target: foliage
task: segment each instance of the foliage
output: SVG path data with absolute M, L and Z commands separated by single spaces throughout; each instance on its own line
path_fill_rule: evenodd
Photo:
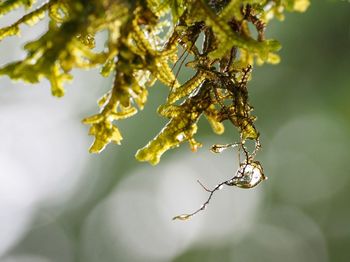
M 241 135 L 242 145 L 248 139 L 256 141 L 258 146 L 259 133 L 254 125 L 255 117 L 251 114 L 252 108 L 248 101 L 247 83 L 254 64 L 271 63 L 278 63 L 280 59 L 276 52 L 281 48 L 277 40 L 265 39 L 265 29 L 269 21 L 274 18 L 283 19 L 284 11 L 305 11 L 309 4 L 308 0 L 134 0 L 49 0 L 48 2 L 28 13 L 12 25 L 0 29 L 0 41 L 6 37 L 19 35 L 21 24 L 34 25 L 48 15 L 49 19 L 48 31 L 39 38 L 24 45 L 27 55 L 23 60 L 11 63 L 0 68 L 0 75 L 6 75 L 15 80 L 21 80 L 31 83 L 38 83 L 43 77 L 50 81 L 52 94 L 59 97 L 64 95 L 64 83 L 72 79 L 71 71 L 75 68 L 87 69 L 99 67 L 103 76 L 114 74 L 114 83 L 110 90 L 99 100 L 100 112 L 83 120 L 85 124 L 91 125 L 89 134 L 96 137 L 89 152 L 97 153 L 101 151 L 111 142 L 120 144 L 122 136 L 114 121 L 131 117 L 145 106 L 149 89 L 157 79 L 170 88 L 167 101 L 159 107 L 158 113 L 170 120 L 156 137 L 135 154 L 138 160 L 157 164 L 164 152 L 188 140 L 193 151 L 201 145 L 193 138 L 197 131 L 197 122 L 201 116 L 205 116 L 211 125 L 215 133 L 220 134 L 224 131 L 223 121 L 227 120 L 237 127 Z M 196 70 L 192 78 L 182 84 L 178 82 L 177 75 L 172 72 L 175 64 L 188 56 L 193 60 L 185 65 Z M 28 10 L 33 6 L 35 0 L 0 0 L 0 17 L 17 8 L 24 7 Z M 95 52 L 95 35 L 102 30 L 108 33 L 104 51 Z M 198 45 L 198 40 L 203 38 L 202 45 Z

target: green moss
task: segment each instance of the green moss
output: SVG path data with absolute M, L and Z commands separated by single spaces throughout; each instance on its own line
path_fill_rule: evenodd
M 283 10 L 304 12 L 309 4 L 309 0 L 193 0 L 189 1 L 177 0 L 104 0 L 49 0 L 46 4 L 28 13 L 12 25 L 0 29 L 0 41 L 6 37 L 18 35 L 22 24 L 34 25 L 46 16 L 50 18 L 48 30 L 43 36 L 26 44 L 25 48 L 27 55 L 23 60 L 14 62 L 0 68 L 0 75 L 6 75 L 12 79 L 36 84 L 44 77 L 51 83 L 52 94 L 59 97 L 64 95 L 64 83 L 72 79 L 71 71 L 75 68 L 86 69 L 100 67 L 102 76 L 107 76 L 114 72 L 115 80 L 109 92 L 99 100 L 100 113 L 82 120 L 91 127 L 89 134 L 96 138 L 89 151 L 97 154 L 111 142 L 120 144 L 122 136 L 114 122 L 130 117 L 143 109 L 147 100 L 148 90 L 157 79 L 169 87 L 169 98 L 159 108 L 159 114 L 170 119 L 158 135 L 135 155 L 138 160 L 157 164 L 162 154 L 186 141 L 190 143 L 194 151 L 201 145 L 194 140 L 199 118 L 204 115 L 212 126 L 214 132 L 220 134 L 224 132 L 223 122 L 227 120 L 236 126 L 241 135 L 242 143 L 247 139 L 258 140 L 259 134 L 254 124 L 256 118 L 251 114 L 252 108 L 249 104 L 247 86 L 254 63 L 279 63 L 279 57 L 276 53 L 281 47 L 277 40 L 265 38 L 264 32 L 269 21 L 274 18 L 283 19 Z M 181 85 L 172 71 L 172 66 L 179 61 L 177 54 L 180 48 L 193 55 L 194 60 L 187 64 L 196 71 L 193 77 Z M 9 0 L 0 2 L 0 17 L 19 7 L 31 8 L 34 2 L 29 0 Z M 94 36 L 100 31 L 108 31 L 108 38 L 103 51 L 95 52 Z M 202 49 L 195 45 L 200 33 L 204 35 Z M 251 33 L 249 25 L 253 25 L 258 34 Z

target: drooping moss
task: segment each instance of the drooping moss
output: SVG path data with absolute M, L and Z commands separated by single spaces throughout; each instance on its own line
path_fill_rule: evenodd
M 102 76 L 108 76 L 113 73 L 115 79 L 111 88 L 99 101 L 100 113 L 86 118 L 82 122 L 91 126 L 89 134 L 96 137 L 89 151 L 97 154 L 111 142 L 120 144 L 122 136 L 115 122 L 132 116 L 142 109 L 147 101 L 148 89 L 158 80 L 169 87 L 169 98 L 159 108 L 159 114 L 170 119 L 157 136 L 135 154 L 138 160 L 157 164 L 164 152 L 186 141 L 190 143 L 192 149 L 196 150 L 201 145 L 194 139 L 199 118 L 204 115 L 216 133 L 220 134 L 224 132 L 223 122 L 227 120 L 237 127 L 243 141 L 247 139 L 255 140 L 259 139 L 259 133 L 254 124 L 255 118 L 251 113 L 252 109 L 248 99 L 248 83 L 254 63 L 278 63 L 280 59 L 276 52 L 280 49 L 280 45 L 275 39 L 265 39 L 265 29 L 269 21 L 275 17 L 282 20 L 284 11 L 305 11 L 309 4 L 308 0 L 142 0 L 50 0 L 35 10 L 30 11 L 15 23 L 0 29 L 0 41 L 6 37 L 18 35 L 22 24 L 34 25 L 46 16 L 50 18 L 48 30 L 43 36 L 26 44 L 24 48 L 28 54 L 24 59 L 6 65 L 0 68 L 0 75 L 6 75 L 12 79 L 33 83 L 37 83 L 44 77 L 51 83 L 52 94 L 59 97 L 64 95 L 64 83 L 72 79 L 71 71 L 75 68 L 86 69 L 100 67 Z M 194 60 L 186 65 L 193 68 L 197 73 L 181 85 L 171 67 L 182 58 L 177 56 L 179 49 L 192 55 Z M 25 7 L 29 11 L 35 0 L 0 0 L 0 17 L 17 8 Z M 95 35 L 102 31 L 107 31 L 108 37 L 103 51 L 95 53 Z M 204 37 L 201 49 L 195 43 L 202 33 Z M 251 24 L 257 34 L 252 33 Z

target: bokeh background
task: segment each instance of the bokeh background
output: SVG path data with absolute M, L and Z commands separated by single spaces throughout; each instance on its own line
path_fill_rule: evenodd
M 197 178 L 210 187 L 232 176 L 237 167 L 236 152 L 226 151 L 219 155 L 211 154 L 208 149 L 214 143 L 233 142 L 237 137 L 236 131 L 229 126 L 223 136 L 214 136 L 206 122 L 202 120 L 197 138 L 203 143 L 203 149 L 193 154 L 186 145 L 165 154 L 157 168 L 134 160 L 134 153 L 155 135 L 166 122 L 155 113 L 157 106 L 167 97 L 167 89 L 159 84 L 151 89 L 147 108 L 138 115 L 119 124 L 124 137 L 122 146 L 110 145 L 99 155 L 90 155 L 87 150 L 93 138 L 87 136 L 88 127 L 81 124 L 80 119 L 97 111 L 96 101 L 110 86 L 112 80 L 99 77 L 98 70 L 74 72 L 75 80 L 66 87 L 66 96 L 61 99 L 51 97 L 47 80 L 35 86 L 11 82 L 7 77 L 0 80 L 0 262 L 93 262 L 154 261 L 191 262 L 228 261 L 237 262 L 266 261 L 270 262 L 291 261 L 307 262 L 350 261 L 350 138 L 350 2 L 314 0 L 306 14 L 287 14 L 285 22 L 273 22 L 267 32 L 268 37 L 279 39 L 284 47 L 281 51 L 282 63 L 276 66 L 267 65 L 257 68 L 249 85 L 251 102 L 254 106 L 263 146 L 257 157 L 262 163 L 269 180 L 253 190 L 246 191 L 235 188 L 226 188 L 217 193 L 208 208 L 188 222 L 172 221 L 172 216 L 199 208 L 208 195 L 196 182 Z M 11 37 L 0 44 L 0 64 L 24 57 L 24 53 L 21 48 L 26 41 L 44 32 L 46 25 L 42 23 L 30 30 L 25 27 L 21 38 Z M 23 13 L 19 11 L 0 20 L 1 27 L 12 22 Z M 190 73 L 183 69 L 180 78 L 185 80 Z M 103 33 L 98 44 L 102 48 Z

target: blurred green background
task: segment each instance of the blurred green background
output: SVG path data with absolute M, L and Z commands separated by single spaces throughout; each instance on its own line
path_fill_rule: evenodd
M 196 182 L 197 178 L 210 187 L 232 176 L 237 167 L 236 153 L 228 151 L 219 155 L 212 155 L 208 149 L 214 143 L 231 142 L 237 138 L 236 131 L 229 126 L 223 136 L 214 136 L 207 123 L 202 120 L 197 138 L 203 143 L 203 149 L 193 154 L 186 145 L 166 153 L 157 168 L 135 161 L 134 153 L 156 135 L 166 121 L 155 113 L 157 106 L 167 97 L 167 88 L 155 85 L 150 91 L 148 106 L 135 117 L 119 124 L 124 137 L 122 146 L 109 145 L 101 155 L 88 155 L 88 148 L 92 138 L 87 136 L 88 127 L 79 123 L 82 118 L 97 111 L 96 101 L 110 86 L 111 80 L 100 77 L 97 70 L 90 72 L 76 71 L 73 83 L 67 86 L 67 95 L 61 100 L 51 97 L 47 81 L 35 86 L 13 83 L 7 78 L 0 79 L 0 136 L 2 140 L 0 152 L 0 262 L 92 262 L 157 261 L 190 262 L 229 261 L 236 262 L 267 261 L 344 262 L 350 260 L 350 165 L 350 139 L 350 2 L 315 0 L 305 14 L 287 14 L 284 22 L 275 21 L 268 28 L 267 37 L 277 39 L 284 45 L 281 51 L 282 63 L 276 66 L 267 65 L 255 68 L 252 80 L 249 85 L 251 103 L 254 107 L 263 147 L 256 158 L 262 163 L 269 180 L 253 190 L 246 191 L 235 188 L 226 188 L 217 193 L 208 208 L 188 222 L 172 221 L 173 215 L 196 210 L 208 196 Z M 24 30 L 23 37 L 6 39 L 0 45 L 0 63 L 5 63 L 24 56 L 21 46 L 35 35 L 40 35 L 45 29 L 45 22 L 33 30 Z M 0 22 L 2 27 L 22 14 L 18 12 Z M 182 69 L 181 80 L 188 78 L 189 73 Z

